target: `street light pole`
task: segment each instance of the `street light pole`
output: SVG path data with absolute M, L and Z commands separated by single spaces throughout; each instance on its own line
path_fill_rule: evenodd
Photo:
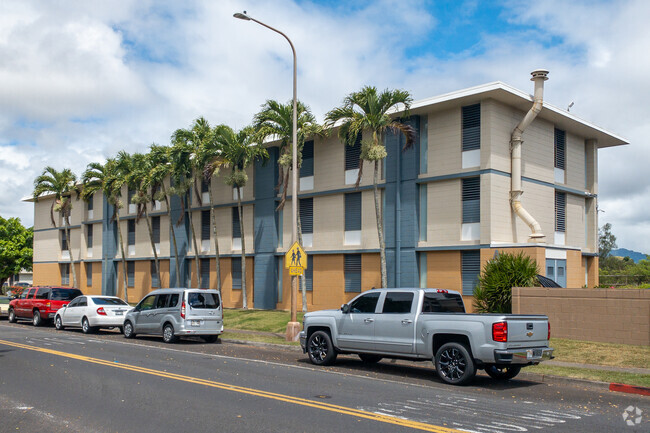
M 293 44 L 289 38 L 282 32 L 262 22 L 251 17 L 245 11 L 242 13 L 236 13 L 232 16 L 236 18 L 248 21 L 253 21 L 283 36 L 289 43 L 291 47 L 293 55 L 293 113 L 292 144 L 292 240 L 292 244 L 298 241 L 297 230 L 297 65 L 296 52 Z M 291 342 L 296 340 L 300 329 L 300 325 L 297 321 L 297 276 L 291 276 L 291 318 L 286 329 L 286 339 Z M 280 286 L 279 290 L 283 290 Z

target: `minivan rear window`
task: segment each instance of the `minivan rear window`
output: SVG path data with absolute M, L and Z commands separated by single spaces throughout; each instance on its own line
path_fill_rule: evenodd
M 70 301 L 79 296 L 84 295 L 81 291 L 77 289 L 67 289 L 51 288 L 51 295 L 50 299 L 60 301 Z
M 426 293 L 425 296 L 422 309 L 422 313 L 465 313 L 462 297 L 459 294 L 447 293 Z
M 211 293 L 205 293 L 190 292 L 188 295 L 188 303 L 192 308 L 209 309 L 215 309 L 219 307 L 220 303 L 217 294 Z
M 92 299 L 94 304 L 99 305 L 128 305 L 124 300 L 117 298 L 103 298 L 93 297 Z

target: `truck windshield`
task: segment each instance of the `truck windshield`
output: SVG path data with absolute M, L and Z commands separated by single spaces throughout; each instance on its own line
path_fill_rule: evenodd
M 425 293 L 422 311 L 422 313 L 464 313 L 465 311 L 462 298 L 459 294 L 447 293 Z

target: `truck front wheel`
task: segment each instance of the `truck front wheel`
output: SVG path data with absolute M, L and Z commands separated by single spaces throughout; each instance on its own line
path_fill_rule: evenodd
M 435 356 L 434 360 L 437 373 L 441 380 L 449 384 L 456 385 L 464 385 L 473 379 L 476 373 L 476 369 L 475 364 L 467 348 L 464 344 L 455 342 L 449 342 L 440 347 Z
M 508 380 L 513 378 L 518 375 L 521 369 L 521 366 L 513 365 L 496 365 L 492 364 L 485 368 L 486 373 L 491 377 L 496 380 Z
M 323 331 L 316 331 L 310 335 L 307 344 L 307 351 L 309 356 L 310 362 L 316 365 L 331 365 L 336 360 L 337 354 L 331 340 L 329 334 Z

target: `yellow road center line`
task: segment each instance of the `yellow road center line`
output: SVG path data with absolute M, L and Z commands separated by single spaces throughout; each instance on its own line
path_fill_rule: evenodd
M 434 425 L 356 409 L 280 394 L 203 379 L 196 378 L 137 366 L 80 355 L 13 342 L 0 340 L 0 344 L 49 354 L 91 363 L 147 374 L 164 378 L 196 384 L 275 400 L 356 417 L 436 433 L 462 433 L 458 430 Z

